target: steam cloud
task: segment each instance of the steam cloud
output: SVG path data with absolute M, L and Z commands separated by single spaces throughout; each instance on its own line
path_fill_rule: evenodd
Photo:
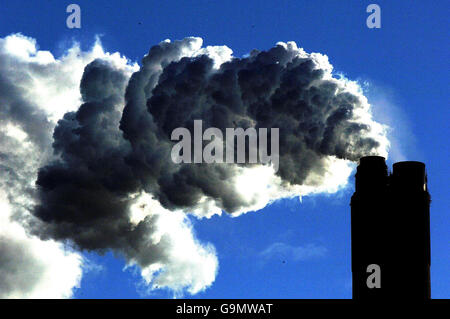
M 192 37 L 172 42 L 166 40 L 151 48 L 139 68 L 117 54 L 104 53 L 99 43 L 89 52 L 82 52 L 76 47 L 69 50 L 67 55 L 56 61 L 49 52 L 37 51 L 34 40 L 14 34 L 0 41 L 0 133 L 0 182 L 7 204 L 14 208 L 8 222 L 22 225 L 28 232 L 26 239 L 48 243 L 71 242 L 79 249 L 101 252 L 112 250 L 125 256 L 129 264 L 138 266 L 150 289 L 168 288 L 180 294 L 185 290 L 193 294 L 211 285 L 219 268 L 213 245 L 200 243 L 195 237 L 186 214 L 202 218 L 225 212 L 237 215 L 262 208 L 275 199 L 321 192 L 334 192 L 347 183 L 352 161 L 369 154 L 386 154 L 388 145 L 383 126 L 372 120 L 369 104 L 356 83 L 332 76 L 332 68 L 326 56 L 316 53 L 308 54 L 291 42 L 278 44 L 268 51 L 253 51 L 246 57 L 236 58 L 226 46 L 202 46 L 202 39 Z M 170 140 L 172 130 L 178 127 L 192 128 L 196 119 L 203 119 L 203 127 L 232 128 L 280 128 L 280 166 L 276 173 L 270 165 L 212 164 L 174 164 L 170 155 L 174 141 Z M 0 259 L 10 251 L 6 241 L 0 241 Z M 0 294 L 8 295 L 12 289 L 0 282 Z M 11 274 L 11 269 L 0 263 L 0 273 Z M 81 259 L 75 251 L 68 258 Z M 74 271 L 79 282 L 79 264 Z

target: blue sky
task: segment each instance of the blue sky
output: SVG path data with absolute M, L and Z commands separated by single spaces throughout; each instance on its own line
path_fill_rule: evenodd
M 37 39 L 41 49 L 61 54 L 74 38 L 87 48 L 93 44 L 96 35 L 100 35 L 104 47 L 111 52 L 119 51 L 130 59 L 138 62 L 151 46 L 165 39 L 181 39 L 187 36 L 202 36 L 205 45 L 226 45 L 234 50 L 234 56 L 242 56 L 255 48 L 268 49 L 279 41 L 294 41 L 308 52 L 320 52 L 328 56 L 336 71 L 351 79 L 369 83 L 366 94 L 373 105 L 375 118 L 394 127 L 392 135 L 398 158 L 423 161 L 427 164 L 429 187 L 432 198 L 431 213 L 432 260 L 431 264 L 432 298 L 446 298 L 450 297 L 450 276 L 448 199 L 449 118 L 448 105 L 449 35 L 447 23 L 450 6 L 447 1 L 375 1 L 381 7 L 382 29 L 366 28 L 366 7 L 372 1 L 253 1 L 92 1 L 3 1 L 0 7 L 0 37 L 17 32 Z M 192 220 L 197 236 L 201 241 L 214 243 L 220 263 L 219 272 L 213 286 L 191 298 L 351 298 L 350 243 L 350 202 L 353 186 L 352 179 L 347 188 L 336 194 L 304 197 L 301 204 L 298 199 L 282 200 L 260 211 L 235 218 L 215 216 L 207 220 Z M 104 256 L 88 253 L 93 266 L 84 276 L 80 288 L 75 291 L 75 298 L 159 298 L 172 297 L 169 291 L 158 291 L 143 295 L 144 288 L 138 284 L 140 278 L 130 270 L 123 271 L 124 261 L 110 253 Z M 66 29 L 66 8 L 69 3 L 78 3 L 82 11 L 82 29 Z M 275 243 L 283 244 L 281 252 L 267 259 L 262 252 Z M 309 254 L 299 249 L 308 247 Z

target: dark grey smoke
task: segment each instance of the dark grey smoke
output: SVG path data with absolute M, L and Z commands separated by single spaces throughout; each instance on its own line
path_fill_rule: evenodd
M 153 232 L 154 219 L 148 217 L 135 226 L 129 220 L 129 208 L 133 201 L 130 196 L 144 191 L 153 194 L 165 208 L 194 209 L 205 196 L 214 200 L 217 206 L 231 214 L 249 205 L 232 182 L 238 172 L 237 166 L 228 164 L 174 164 L 169 154 L 174 143 L 170 139 L 171 131 L 178 127 L 192 128 L 194 120 L 202 119 L 204 128 L 215 127 L 223 129 L 230 127 L 280 128 L 280 167 L 277 173 L 286 184 L 301 185 L 310 174 L 322 175 L 326 172 L 322 159 L 332 155 L 342 159 L 356 160 L 363 155 L 375 153 L 380 142 L 366 136 L 371 127 L 353 121 L 355 108 L 361 107 L 360 96 L 340 90 L 337 81 L 324 78 L 324 72 L 311 57 L 301 57 L 280 44 L 268 51 L 255 51 L 247 58 L 235 58 L 215 69 L 214 61 L 206 55 L 185 58 L 183 51 L 195 40 L 189 38 L 175 43 L 164 42 L 153 47 L 143 60 L 141 69 L 132 76 L 128 83 L 125 76 L 104 61 L 97 60 L 86 66 L 80 88 L 84 102 L 77 112 L 68 113 L 59 121 L 54 133 L 54 150 L 60 159 L 41 168 L 37 180 L 40 201 L 32 213 L 44 222 L 33 230 L 43 238 L 70 239 L 83 249 L 101 250 L 114 249 L 145 267 L 156 260 L 164 260 L 164 240 L 154 245 L 146 235 Z M 123 109 L 123 95 L 127 103 Z
M 118 128 L 121 115 L 122 104 L 127 78 L 103 60 L 95 60 L 86 67 L 80 86 L 80 90 L 84 101 L 77 112 L 68 112 L 55 128 L 53 146 L 56 154 L 60 155 L 60 160 L 42 168 L 39 172 L 37 182 L 41 204 L 35 208 L 34 214 L 44 222 L 37 231 L 42 238 L 51 237 L 55 239 L 72 239 L 80 248 L 104 251 L 112 249 L 122 252 L 128 259 L 132 258 L 142 265 L 147 265 L 157 260 L 164 260 L 164 251 L 145 239 L 147 234 L 151 234 L 154 221 L 149 216 L 136 227 L 130 223 L 127 213 L 131 200 L 129 196 L 131 192 L 139 190 L 139 183 L 134 177 L 130 166 L 125 163 L 125 155 L 130 152 L 129 143 L 123 139 L 122 134 Z M 159 245 L 165 245 L 163 240 Z
M 223 131 L 227 128 L 252 126 L 265 128 L 280 127 L 280 167 L 278 174 L 288 183 L 301 185 L 307 176 L 313 172 L 323 174 L 321 158 L 331 155 L 346 159 L 355 160 L 379 146 L 376 140 L 363 137 L 369 129 L 366 125 L 351 122 L 353 108 L 360 103 L 359 97 L 348 93 L 336 94 L 337 84 L 333 81 L 322 80 L 324 70 L 314 69 L 315 63 L 309 58 L 298 58 L 282 46 L 278 46 L 266 52 L 254 52 L 249 58 L 235 59 L 222 65 L 218 71 L 213 69 L 214 62 L 205 55 L 193 58 L 185 57 L 164 67 L 156 87 L 153 78 L 143 81 L 146 64 L 151 65 L 153 51 L 159 53 L 161 48 L 156 46 L 143 62 L 144 70 L 133 75 L 127 91 L 127 103 L 121 123 L 121 128 L 133 147 L 133 152 L 128 158 L 136 175 L 141 177 L 143 184 L 156 194 L 166 207 L 192 207 L 204 194 L 221 202 L 221 207 L 231 213 L 246 204 L 227 182 L 234 174 L 234 167 L 225 165 L 173 165 L 168 156 L 172 144 L 169 139 L 174 128 L 182 127 L 192 128 L 194 119 L 202 119 L 204 127 L 217 127 Z M 148 88 L 144 99 L 142 90 L 137 92 L 137 87 Z M 356 149 L 350 144 L 350 140 L 356 140 Z

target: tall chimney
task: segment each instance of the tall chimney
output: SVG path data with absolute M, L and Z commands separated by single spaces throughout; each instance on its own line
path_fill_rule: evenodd
M 427 190 L 427 184 L 425 166 L 422 162 L 398 162 L 393 165 L 393 173 L 389 176 L 384 158 L 377 156 L 362 157 L 356 171 L 355 190 L 351 200 L 352 277 L 353 281 L 353 298 L 357 300 L 388 299 L 396 300 L 405 298 L 412 299 L 430 299 L 430 236 L 429 209 L 430 197 Z

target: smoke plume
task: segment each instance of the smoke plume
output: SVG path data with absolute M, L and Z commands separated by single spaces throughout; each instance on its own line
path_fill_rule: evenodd
M 2 62 L 0 74 L 8 74 L 10 78 L 0 77 L 0 111 L 2 129 L 9 125 L 20 132 L 14 138 L 1 135 L 0 154 L 2 189 L 14 189 L 8 196 L 10 204 L 16 208 L 15 218 L 30 232 L 29 236 L 43 240 L 72 243 L 76 249 L 103 252 L 111 250 L 124 256 L 129 264 L 138 266 L 145 281 L 152 289 L 168 288 L 180 294 L 185 290 L 193 294 L 211 285 L 218 270 L 218 262 L 213 245 L 198 242 L 186 214 L 202 218 L 225 212 L 234 216 L 263 208 L 276 199 L 322 192 L 334 192 L 345 185 L 352 169 L 351 162 L 365 155 L 376 154 L 385 155 L 388 145 L 383 126 L 372 119 L 368 102 L 355 82 L 334 77 L 327 57 L 318 53 L 307 53 L 293 42 L 281 43 L 266 51 L 254 51 L 242 58 L 233 57 L 230 49 L 225 46 L 202 47 L 202 39 L 192 37 L 179 41 L 164 41 L 152 47 L 139 68 L 118 55 L 104 53 L 99 44 L 90 53 L 71 53 L 56 62 L 50 53 L 33 50 L 26 57 L 29 68 L 41 76 L 32 83 Z M 170 139 L 172 131 L 178 127 L 193 128 L 194 120 L 203 120 L 203 128 L 279 128 L 279 169 L 260 164 L 175 164 L 171 159 L 171 149 L 176 142 Z M 58 105 L 43 112 L 23 90 L 36 89 L 35 99 L 43 99 L 38 89 L 48 84 L 50 77 L 55 77 L 54 88 L 64 84 L 70 94 L 62 95 L 56 91 L 46 93 L 58 95 Z M 34 162 L 19 152 L 28 144 L 42 154 Z M 78 77 L 54 70 L 69 65 L 83 72 Z M 31 39 L 16 35 L 23 45 L 30 45 Z M 16 153 L 4 151 L 14 139 Z M 21 57 L 9 54 L 10 63 L 19 63 Z M 0 248 L 1 255 L 9 250 Z

